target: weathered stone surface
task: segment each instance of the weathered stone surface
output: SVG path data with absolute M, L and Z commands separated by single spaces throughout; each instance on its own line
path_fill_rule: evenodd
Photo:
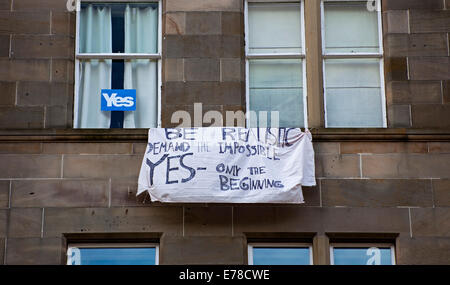
M 388 123 L 389 127 L 394 128 L 407 128 L 411 127 L 411 106 L 409 105 L 391 105 L 389 106 L 388 107 Z
M 436 207 L 450 207 L 450 180 L 446 179 L 440 179 L 438 180 L 433 180 L 432 182 L 433 186 L 434 202 Z
M 50 11 L 31 11 L 24 12 L 8 11 L 0 11 L 0 32 L 3 34 L 48 34 L 50 31 Z
M 41 153 L 41 144 L 39 143 L 0 143 L 0 154 L 36 154 Z
M 61 0 L 40 0 L 39 2 L 32 0 L 14 0 L 13 3 L 13 9 L 19 11 L 31 11 L 42 10 L 67 11 L 66 2 L 67 1 Z
M 107 178 L 111 177 L 118 178 L 138 178 L 140 168 L 142 161 L 142 155 L 69 155 L 65 155 L 63 163 L 63 178 Z
M 17 104 L 21 106 L 31 106 L 54 105 L 66 105 L 72 98 L 69 97 L 69 89 L 73 86 L 63 83 L 35 82 L 19 82 L 17 89 Z
M 450 104 L 443 104 L 445 105 L 437 104 L 429 104 L 425 105 L 412 105 L 412 122 L 414 128 L 427 128 L 440 129 L 450 128 Z
M 74 52 L 74 41 L 70 37 L 64 36 L 35 35 L 34 35 L 15 35 L 12 37 L 11 50 L 13 58 L 27 59 L 30 58 L 63 58 L 68 59 L 73 58 Z
M 8 58 L 9 57 L 10 47 L 10 36 L 8 35 L 0 35 L 0 57 L 4 57 Z
M 42 218 L 43 209 L 39 208 L 13 208 L 10 210 L 9 221 L 8 238 L 29 237 L 41 237 L 42 223 Z
M 409 59 L 408 63 L 409 65 L 409 69 L 410 79 L 415 80 L 447 80 L 450 76 L 450 57 L 413 57 Z
M 8 214 L 8 210 L 3 209 L 1 210 L 0 211 L 0 237 L 6 237 L 7 233 L 7 228 Z
M 221 81 L 243 81 L 246 79 L 242 77 L 243 71 L 242 73 L 243 66 L 240 58 L 234 58 L 232 59 L 221 59 Z
M 147 193 L 143 193 L 136 197 L 138 185 L 137 180 L 115 180 L 115 179 L 111 181 L 111 207 L 122 206 L 144 206 L 148 207 L 151 202 L 149 195 Z
M 313 144 L 314 150 L 316 154 L 339 154 L 340 152 L 340 143 L 324 142 L 313 142 Z
M 206 207 L 197 207 L 194 206 L 190 207 L 185 207 L 184 214 L 184 232 L 185 236 L 232 236 L 232 207 L 218 207 L 214 206 Z
M 242 1 L 238 0 L 214 0 L 210 1 L 198 0 L 167 0 L 166 3 L 165 9 L 167 12 L 176 11 L 236 11 L 238 12 L 242 10 L 243 6 Z
M 402 265 L 448 265 L 449 261 L 449 257 L 448 252 L 450 252 L 450 238 L 434 237 L 418 237 L 410 238 L 405 236 L 396 240 L 396 255 L 397 264 Z
M 304 233 L 327 232 L 336 232 L 345 233 L 349 232 L 370 233 L 409 233 L 409 220 L 408 209 L 388 208 L 327 208 L 288 206 L 278 207 L 256 206 L 253 207 L 247 206 L 245 207 L 234 207 L 234 230 L 235 234 L 242 233 L 257 233 L 261 232 L 282 233 Z
M 428 152 L 428 147 L 427 143 L 418 143 L 420 142 L 409 143 L 377 142 L 340 142 L 340 149 L 342 154 L 353 154 L 362 153 L 366 154 L 399 153 L 424 153 Z
M 4 238 L 0 238 L 0 265 L 4 265 L 5 253 L 5 240 Z
M 383 12 L 383 30 L 384 34 L 402 33 L 407 34 L 409 30 L 408 16 L 408 12 L 405 8 L 405 10 L 395 10 L 387 11 Z
M 201 35 L 216 35 L 221 34 L 221 18 L 219 12 L 191 12 L 186 14 L 186 34 Z
M 221 20 L 222 34 L 225 35 L 242 35 L 244 32 L 244 17 L 243 13 L 231 12 L 222 12 L 221 15 Z
M 61 265 L 63 261 L 63 255 L 66 251 L 63 247 L 61 238 L 8 238 L 6 253 L 6 264 L 11 265 Z
M 16 90 L 16 83 L 14 82 L 0 82 L 0 90 L 2 90 L 2 92 L 0 92 L 0 106 L 5 105 L 13 105 L 15 104 Z
M 0 80 L 5 81 L 49 81 L 50 69 L 50 65 L 49 60 L 44 59 L 34 60 L 17 60 L 1 59 L 0 57 Z
M 363 177 L 370 178 L 450 178 L 450 172 L 448 171 L 448 167 L 450 159 L 450 155 L 446 154 L 382 154 L 378 155 L 362 155 L 362 167 Z
M 220 81 L 220 63 L 218 59 L 211 59 L 199 58 L 197 59 L 185 59 L 185 68 L 184 66 L 185 73 L 185 77 L 187 81 Z
M 450 208 L 411 208 L 411 224 L 413 237 L 450 237 Z
M 383 9 L 384 10 L 388 10 L 409 9 L 442 9 L 443 7 L 443 2 L 439 0 L 429 0 L 425 1 L 421 0 L 384 0 L 386 1 L 382 1 Z
M 429 142 L 428 145 L 428 151 L 431 153 L 450 153 L 450 142 Z
M 105 180 L 65 180 L 25 180 L 13 181 L 12 186 L 12 194 L 11 203 L 12 207 L 104 207 L 108 206 L 109 188 L 109 181 Z
M 385 54 L 392 57 L 413 56 L 448 56 L 448 49 L 447 33 L 431 33 L 429 34 L 392 34 L 385 36 Z
M 168 58 L 164 60 L 165 64 L 165 80 L 166 82 L 175 81 L 184 81 L 184 60 L 182 59 L 176 59 Z
M 160 244 L 160 264 L 166 265 L 187 264 L 194 265 L 217 264 L 246 264 L 246 245 L 245 238 L 241 236 L 229 237 L 222 237 L 218 236 L 212 237 L 200 236 L 182 237 L 167 235 L 163 235 Z
M 388 103 L 393 104 L 419 104 L 440 103 L 442 102 L 441 85 L 441 81 L 395 81 L 387 83 L 387 93 L 386 95 Z
M 173 13 L 166 13 L 165 16 L 165 33 L 168 35 L 181 35 L 185 34 L 186 24 L 186 13 L 180 12 L 177 12 Z
M 135 232 L 146 232 L 180 234 L 182 233 L 182 223 L 183 215 L 181 207 L 131 207 L 127 208 L 122 207 L 118 208 L 49 208 L 45 210 L 44 217 L 44 237 L 60 237 L 62 233 L 71 233 L 126 232 L 130 233 Z
M 433 203 L 431 185 L 430 180 L 406 180 L 400 179 L 382 180 L 376 179 L 364 180 L 346 179 L 340 180 L 330 179 L 323 179 L 321 185 L 323 206 L 375 207 L 394 207 L 401 206 L 424 207 L 432 207 Z
M 0 178 L 57 178 L 61 177 L 61 156 L 53 155 L 1 155 L 2 162 L 0 165 Z
M 76 143 L 70 142 L 72 143 L 42 143 L 42 152 L 49 154 L 77 154 L 81 155 L 88 154 L 131 154 L 132 147 L 131 143 Z
M 4 180 L 2 181 L 0 181 L 0 208 L 7 208 L 9 204 L 9 197 L 10 181 Z
M 360 167 L 359 162 L 360 160 L 359 155 L 340 155 L 324 154 L 316 155 L 315 163 L 316 177 L 339 178 L 351 178 L 360 177 Z
M 386 58 L 385 59 L 385 77 L 387 81 L 391 80 L 392 81 L 398 80 L 399 81 L 404 81 L 408 80 L 408 65 L 406 57 L 388 58 L 390 57 Z
M 410 23 L 410 28 L 412 33 L 420 33 L 443 32 L 450 32 L 450 10 L 411 10 L 409 15 Z M 441 2 L 441 6 L 443 5 L 442 1 L 438 1 Z
M 183 54 L 184 58 L 219 58 L 221 55 L 223 50 L 222 41 L 222 36 L 216 35 L 192 35 L 188 36 L 183 36 L 183 43 L 184 49 Z

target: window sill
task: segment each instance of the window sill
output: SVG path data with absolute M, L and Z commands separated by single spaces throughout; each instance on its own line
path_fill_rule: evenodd
M 0 130 L 0 142 L 146 142 L 148 138 L 148 129 L 45 129 L 41 130 Z M 336 129 L 330 129 L 320 128 L 311 130 L 314 142 L 353 141 L 396 141 L 400 142 L 413 141 L 446 141 L 450 142 L 450 129 L 352 129 L 348 128 Z

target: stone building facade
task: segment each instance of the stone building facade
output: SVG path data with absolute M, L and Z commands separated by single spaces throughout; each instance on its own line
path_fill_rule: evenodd
M 298 241 L 312 243 L 315 264 L 330 264 L 329 244 L 335 242 L 388 242 L 395 245 L 396 264 L 450 264 L 450 0 L 382 0 L 386 97 L 388 129 L 327 129 L 320 119 L 310 124 L 315 146 L 317 187 L 304 189 L 306 204 L 299 206 L 277 205 L 241 205 L 189 204 L 165 205 L 150 202 L 147 197 L 136 197 L 137 178 L 147 139 L 147 130 L 103 129 L 73 129 L 74 76 L 76 13 L 67 11 L 66 0 L 0 0 L 0 264 L 65 264 L 68 243 L 83 241 L 103 242 L 108 241 L 152 241 L 160 244 L 159 264 L 247 264 L 247 244 L 252 241 Z M 244 0 L 162 0 L 162 68 L 161 113 L 162 127 L 171 127 L 170 118 L 174 110 L 193 111 L 194 102 L 203 102 L 203 110 L 233 111 L 246 109 L 244 14 Z M 306 16 L 306 31 L 321 18 Z M 305 5 L 318 8 L 315 0 L 305 0 Z M 315 72 L 313 65 L 306 70 Z

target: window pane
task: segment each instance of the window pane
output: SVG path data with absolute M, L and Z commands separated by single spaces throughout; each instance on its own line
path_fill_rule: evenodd
M 383 127 L 382 94 L 380 79 L 380 63 L 378 59 L 334 59 L 325 61 L 325 74 L 327 127 Z
M 337 265 L 392 265 L 391 250 L 390 248 L 333 248 L 334 264 Z
M 100 3 L 98 4 L 82 4 L 80 15 L 80 37 L 79 41 L 80 45 L 80 53 L 157 53 L 158 13 L 158 4 L 108 4 Z
M 271 59 L 269 60 L 249 60 L 249 70 L 250 106 L 250 110 L 258 113 L 260 111 L 279 111 L 279 117 L 280 127 L 304 127 L 303 80 L 303 69 L 302 60 L 292 59 Z M 272 119 L 269 115 L 268 123 L 269 127 Z M 258 127 L 254 125 L 251 127 Z
M 251 54 L 260 53 L 301 53 L 301 40 L 302 36 L 301 31 L 301 18 L 300 3 L 277 4 L 249 4 L 248 9 L 249 39 L 249 51 Z
M 253 264 L 256 265 L 310 265 L 310 248 L 267 248 L 253 247 Z
M 157 126 L 157 71 L 157 62 L 152 60 L 142 59 L 125 61 L 122 69 L 118 68 L 113 68 L 112 60 L 85 60 L 80 62 L 80 77 L 78 87 L 78 120 L 75 125 L 78 128 L 110 128 L 111 111 L 101 111 L 101 89 L 112 89 L 112 81 L 121 81 L 122 85 L 124 89 L 136 89 L 136 111 L 130 111 L 124 112 L 123 128 L 149 128 Z
M 155 265 L 156 249 L 154 248 L 80 248 L 80 264 L 83 265 Z
M 326 53 L 343 53 L 374 52 L 379 52 L 378 16 L 376 12 L 372 12 L 367 9 L 367 1 L 350 3 L 348 2 L 330 3 L 325 3 L 325 45 Z

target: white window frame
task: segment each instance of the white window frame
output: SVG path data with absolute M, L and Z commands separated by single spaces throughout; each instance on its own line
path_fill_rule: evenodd
M 111 3 L 118 2 L 114 0 L 76 0 L 76 28 L 75 51 L 75 73 L 74 96 L 74 119 L 73 124 L 74 128 L 80 128 L 78 125 L 79 96 L 80 66 L 81 60 L 94 59 L 114 59 L 118 60 L 141 59 L 148 59 L 157 60 L 158 77 L 157 88 L 157 104 L 158 108 L 157 113 L 157 127 L 161 128 L 161 101 L 162 79 L 162 21 L 162 0 L 125 0 L 119 3 L 158 3 L 158 49 L 157 53 L 97 53 L 93 54 L 89 53 L 79 53 L 80 29 L 80 19 L 81 3 L 103 3 L 107 4 Z
M 246 76 L 245 74 L 246 86 L 246 124 L 248 128 L 250 125 L 250 102 L 249 69 L 249 59 L 302 59 L 302 67 L 303 95 L 304 128 L 308 128 L 307 84 L 306 73 L 306 68 L 305 23 L 305 9 L 304 0 L 296 0 L 298 1 L 289 0 L 279 1 L 281 0 L 265 1 L 259 1 L 245 0 L 244 5 L 244 22 L 245 30 L 244 28 L 245 38 L 245 68 Z M 249 38 L 248 9 L 249 3 L 262 4 L 262 5 L 267 4 L 300 3 L 301 11 L 301 33 L 302 49 L 300 53 L 294 53 L 264 54 L 260 53 L 256 54 L 251 54 L 249 51 Z
M 330 264 L 335 266 L 334 261 L 334 248 L 373 248 L 371 247 L 380 248 L 390 248 L 391 252 L 391 261 L 392 265 L 396 265 L 395 247 L 393 244 L 389 243 L 331 243 L 330 246 Z
M 307 248 L 309 249 L 310 257 L 310 264 L 308 265 L 314 265 L 313 256 L 313 248 L 312 244 L 306 243 L 249 243 L 248 246 L 248 265 L 254 265 L 253 262 L 253 249 L 256 248 Z
M 328 123 L 326 103 L 327 102 L 326 97 L 327 92 L 326 83 L 326 74 L 325 59 L 355 59 L 359 58 L 368 59 L 379 59 L 380 73 L 380 81 L 382 112 L 383 128 L 387 128 L 386 101 L 384 70 L 384 59 L 383 36 L 382 11 L 381 0 L 376 1 L 377 5 L 376 10 L 378 22 L 379 52 L 377 53 L 326 53 L 325 36 L 325 2 L 367 2 L 362 0 L 321 0 L 321 21 L 322 43 L 322 56 L 323 74 L 324 112 L 325 128 L 328 128 Z M 358 126 L 361 128 L 369 128 L 366 126 Z M 348 126 L 340 126 L 344 128 L 349 128 Z M 351 128 L 359 128 L 357 126 Z M 332 127 L 336 129 L 340 127 Z
M 79 249 L 90 248 L 126 248 L 155 248 L 155 265 L 159 265 L 159 244 L 157 243 L 72 243 L 74 244 L 69 244 L 67 251 L 66 258 L 67 256 L 67 265 L 72 265 L 70 264 L 69 263 L 68 254 L 70 250 L 75 248 Z

